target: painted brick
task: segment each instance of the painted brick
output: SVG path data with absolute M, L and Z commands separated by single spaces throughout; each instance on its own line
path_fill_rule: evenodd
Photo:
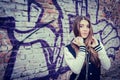
M 21 1 L 17 0 L 10 0 L 13 2 L 23 4 L 27 4 L 27 0 L 19 0 Z
M 9 0 L 3 0 L 1 1 L 10 2 L 10 0 Z
M 27 6 L 28 8 L 27 1 L 28 0 L 3 0 L 1 1 L 0 2 L 0 8 L 1 12 L 0 17 L 7 17 L 11 16 L 16 20 L 12 22 L 16 24 L 14 25 L 16 26 L 10 26 L 12 24 L 6 26 L 2 26 L 3 27 L 8 27 L 5 29 L 1 29 L 1 26 L 0 24 L 0 28 L 0 39 L 1 43 L 0 44 L 0 48 L 2 52 L 0 52 L 0 66 L 1 64 L 0 71 L 0 79 L 2 80 L 4 75 L 4 73 L 9 75 L 11 75 L 11 79 L 16 80 L 28 80 L 32 79 L 36 77 L 42 77 L 48 75 L 53 75 L 55 73 L 49 74 L 48 69 L 49 68 L 53 66 L 58 67 L 62 64 L 63 52 L 61 49 L 65 46 L 62 45 L 67 45 L 71 40 L 74 36 L 73 33 L 69 33 L 71 23 L 68 22 L 73 21 L 70 17 L 76 15 L 76 7 L 75 0 L 74 2 L 69 0 L 62 0 L 64 1 L 59 0 L 55 1 L 58 3 L 53 4 L 52 0 L 35 0 L 31 5 L 30 18 L 30 22 L 28 22 L 28 13 Z M 113 9 L 116 10 L 112 15 L 107 15 L 108 12 L 103 13 L 103 8 L 105 7 L 106 8 L 110 6 L 103 5 L 102 7 L 100 2 L 99 5 L 100 3 L 98 15 L 96 11 L 98 6 L 94 0 L 89 0 L 87 5 L 86 6 L 85 1 L 81 2 L 76 2 L 80 4 L 77 7 L 78 7 L 79 13 L 77 14 L 81 15 L 81 9 L 84 16 L 86 12 L 86 7 L 88 7 L 88 12 L 91 18 L 92 23 L 96 25 L 92 25 L 95 35 L 96 38 L 100 40 L 105 44 L 105 48 L 108 49 L 107 53 L 110 54 L 116 54 L 115 61 L 112 62 L 112 66 L 110 70 L 106 71 L 102 69 L 102 74 L 101 79 L 104 80 L 115 80 L 119 79 L 119 58 L 118 56 L 120 52 L 116 53 L 115 48 L 118 48 L 120 43 L 119 40 L 119 29 L 116 30 L 116 25 L 119 25 L 119 20 L 115 21 L 116 18 L 119 18 L 118 12 L 118 8 Z M 20 33 L 13 30 L 14 29 L 16 29 L 20 31 L 26 31 L 34 28 L 37 20 L 41 25 L 42 21 L 44 23 L 48 22 L 54 19 L 56 19 L 56 21 L 52 23 L 47 26 L 45 26 L 39 30 L 31 36 L 25 40 L 25 44 L 21 44 L 19 49 L 14 51 L 17 51 L 16 56 L 12 56 L 12 58 L 16 60 L 15 61 L 12 74 L 6 73 L 5 72 L 5 70 L 7 66 L 7 62 L 9 61 L 11 52 L 7 54 L 7 51 L 11 49 L 12 47 L 16 42 L 12 43 L 9 41 L 20 41 L 22 40 L 31 33 L 33 32 L 33 31 L 25 33 Z M 43 7 L 37 7 L 39 6 L 34 3 L 38 3 Z M 9 32 L 9 29 L 10 29 L 14 32 Z M 113 24 L 114 23 L 115 24 L 111 26 L 109 23 Z M 57 71 L 59 68 L 54 69 Z M 1 40 L 5 39 L 4 42 Z M 97 17 L 99 19 L 96 19 L 96 15 Z M 56 59 L 58 61 L 55 63 Z M 12 27 L 11 28 L 7 28 L 10 27 L 8 26 Z M 12 64 L 14 63 L 10 63 L 8 64 Z M 12 69 L 11 67 L 8 69 Z M 33 0 L 31 0 L 32 3 Z M 82 6 L 83 3 L 83 8 Z M 43 9 L 43 14 L 42 12 Z

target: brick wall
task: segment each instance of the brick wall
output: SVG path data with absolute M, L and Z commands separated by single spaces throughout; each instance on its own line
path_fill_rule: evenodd
M 119 47 L 120 41 L 119 39 L 120 35 L 120 26 L 119 22 L 120 18 L 119 11 L 120 2 L 116 1 L 115 3 L 112 3 L 111 0 L 107 0 L 108 3 L 105 5 L 106 2 L 101 0 L 99 2 L 92 0 L 87 1 L 83 0 L 75 0 L 77 1 L 71 0 L 26 0 L 0 0 L 0 80 L 7 80 L 11 79 L 15 80 L 44 79 L 48 79 L 49 76 L 51 79 L 55 79 L 59 76 L 58 75 L 63 73 L 69 70 L 68 66 L 64 66 L 62 48 L 69 43 L 70 43 L 70 40 L 74 37 L 71 31 L 71 25 L 75 15 L 85 15 L 90 16 L 90 17 L 94 31 L 95 37 L 100 40 L 101 40 L 104 45 L 109 57 L 111 58 L 112 65 L 110 69 L 111 70 L 106 71 L 102 68 L 102 74 L 101 79 L 104 80 L 118 80 L 120 72 L 119 69 L 120 68 L 119 63 L 120 57 L 119 59 L 120 51 Z M 115 4 L 118 6 L 115 6 L 113 11 L 111 4 Z M 54 21 L 50 23 L 53 19 Z

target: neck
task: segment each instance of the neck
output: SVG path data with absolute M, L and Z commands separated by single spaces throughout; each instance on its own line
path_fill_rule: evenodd
M 87 38 L 83 38 L 84 44 L 86 39 Z

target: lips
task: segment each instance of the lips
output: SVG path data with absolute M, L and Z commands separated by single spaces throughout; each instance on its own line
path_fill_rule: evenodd
M 88 35 L 88 33 L 83 33 L 83 37 L 87 37 Z
M 85 32 L 81 33 L 81 35 L 84 39 L 85 38 L 87 37 L 89 33 Z
M 87 35 L 89 33 L 84 33 L 82 34 Z

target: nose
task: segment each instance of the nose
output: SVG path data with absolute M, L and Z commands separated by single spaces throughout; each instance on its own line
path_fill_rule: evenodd
M 86 26 L 84 26 L 83 30 L 86 31 L 88 30 L 88 27 Z

